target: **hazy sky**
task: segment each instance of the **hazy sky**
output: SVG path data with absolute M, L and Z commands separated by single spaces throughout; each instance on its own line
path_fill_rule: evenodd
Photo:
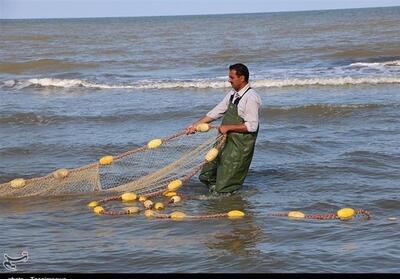
M 0 18 L 46 18 L 101 17 L 138 16 L 169 15 L 210 14 L 245 13 L 264 12 L 287 11 L 333 9 L 392 6 L 400 6 L 400 0 L 0 0 Z

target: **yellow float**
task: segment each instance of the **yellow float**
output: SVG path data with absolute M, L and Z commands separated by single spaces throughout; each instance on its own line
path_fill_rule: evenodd
M 93 208 L 99 205 L 97 201 L 93 201 L 89 203 L 88 206 Z
M 104 212 L 104 208 L 100 206 L 95 206 L 97 207 L 94 207 L 93 211 L 97 214 L 102 214 L 100 213 Z
M 178 180 L 175 180 L 169 183 L 167 187 L 168 191 L 173 192 L 179 189 L 183 184 L 181 180 L 177 179 Z
M 181 201 L 181 197 L 176 195 L 172 197 L 171 198 L 169 202 L 172 203 L 177 203 Z
M 162 144 L 162 140 L 160 139 L 155 139 L 151 140 L 150 142 L 148 142 L 147 146 L 149 149 L 153 149 L 157 148 Z
M 64 178 L 68 176 L 69 172 L 68 170 L 64 168 L 65 169 L 60 169 L 53 172 L 53 174 L 52 174 L 54 178 L 59 179 L 60 179 Z
M 337 211 L 337 216 L 342 220 L 348 220 L 354 217 L 356 212 L 355 211 L 354 209 L 350 208 L 343 208 Z
M 26 184 L 25 180 L 21 178 L 17 178 L 19 179 L 15 179 L 11 181 L 10 182 L 10 186 L 13 188 L 21 188 L 25 186 Z
M 107 155 L 109 156 L 106 156 L 102 157 L 99 161 L 100 165 L 108 165 L 112 163 L 113 161 L 113 156 Z
M 305 218 L 305 214 L 303 212 L 297 211 L 292 211 L 288 213 L 288 217 L 292 219 L 301 219 Z
M 176 220 L 178 220 L 186 218 L 187 215 L 186 214 L 182 212 L 176 211 L 177 212 L 173 212 L 170 214 L 170 218 Z
M 175 192 L 167 191 L 162 194 L 166 197 L 170 197 L 175 196 L 178 194 Z
M 154 206 L 154 207 L 156 210 L 160 210 L 164 209 L 164 204 L 160 202 L 157 202 Z
M 140 212 L 140 208 L 138 207 L 126 207 L 128 208 L 124 208 L 125 212 L 129 214 L 133 214 L 138 213 Z
M 153 206 L 153 202 L 150 200 L 146 200 L 143 204 L 146 209 L 151 209 Z
M 227 214 L 229 219 L 230 218 L 241 218 L 245 216 L 245 213 L 241 211 L 237 210 L 232 210 L 234 211 L 229 211 Z
M 207 123 L 203 123 L 196 126 L 196 131 L 201 132 L 208 132 L 210 128 L 210 125 Z
M 129 202 L 133 201 L 137 199 L 137 195 L 136 194 L 131 192 L 128 192 L 121 195 L 121 197 L 122 201 L 125 202 Z
M 206 154 L 205 159 L 208 163 L 209 162 L 213 161 L 218 155 L 219 152 L 217 148 L 213 148 Z
M 147 216 L 147 218 L 154 217 L 155 216 L 155 212 L 152 210 L 145 210 L 144 214 L 146 218 Z

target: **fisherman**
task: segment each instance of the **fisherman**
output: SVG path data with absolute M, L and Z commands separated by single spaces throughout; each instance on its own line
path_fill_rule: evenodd
M 186 133 L 189 134 L 195 133 L 197 125 L 204 123 L 209 123 L 222 117 L 222 122 L 218 129 L 220 133 L 227 135 L 226 143 L 217 158 L 213 161 L 207 163 L 203 168 L 199 176 L 200 181 L 206 185 L 211 192 L 224 193 L 231 193 L 241 188 L 249 169 L 252 159 L 256 140 L 259 128 L 259 112 L 261 105 L 261 99 L 255 90 L 250 87 L 249 82 L 249 69 L 243 64 L 240 63 L 229 66 L 229 81 L 233 89 L 224 97 L 225 98 L 203 117 L 186 128 Z

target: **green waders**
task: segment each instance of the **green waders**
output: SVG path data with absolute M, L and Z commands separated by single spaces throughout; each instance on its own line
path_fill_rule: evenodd
M 249 169 L 254 152 L 254 148 L 258 132 L 258 128 L 256 132 L 240 133 L 228 133 L 226 142 L 220 153 L 215 160 L 206 164 L 203 168 L 199 176 L 200 181 L 208 186 L 210 190 L 220 193 L 228 193 L 233 192 L 241 188 Z M 233 95 L 231 96 L 228 108 L 222 120 L 222 125 L 241 124 L 245 122 L 238 114 L 237 104 L 247 91 L 242 96 L 236 99 L 234 103 L 232 103 Z

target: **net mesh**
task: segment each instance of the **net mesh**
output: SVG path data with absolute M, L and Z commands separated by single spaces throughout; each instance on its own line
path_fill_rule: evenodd
M 68 175 L 63 178 L 55 178 L 52 173 L 46 176 L 24 180 L 24 186 L 12 187 L 12 182 L 0 184 L 0 197 L 13 198 L 35 196 L 52 196 L 96 192 L 120 192 L 133 191 L 139 194 L 153 192 L 166 187 L 172 180 L 187 178 L 189 174 L 204 162 L 204 157 L 209 150 L 221 142 L 223 136 L 219 134 L 217 129 L 213 128 L 205 133 L 198 133 L 187 135 L 183 132 L 162 139 L 162 144 L 156 148 L 150 148 L 146 145 L 113 157 L 112 164 L 102 165 L 98 162 L 78 168 L 68 170 Z

